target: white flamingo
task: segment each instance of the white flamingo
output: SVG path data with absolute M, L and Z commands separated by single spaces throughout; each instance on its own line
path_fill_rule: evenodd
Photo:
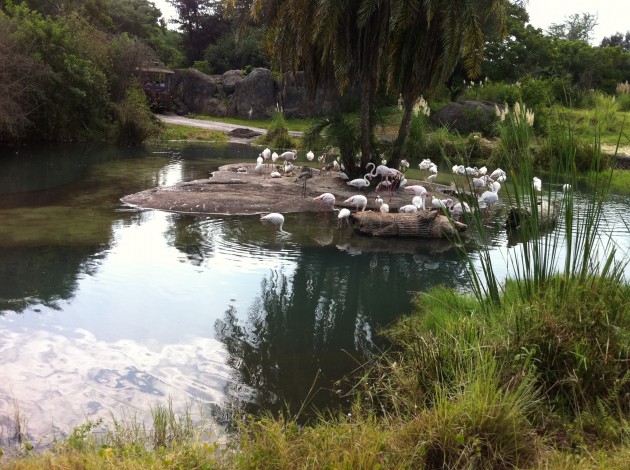
M 266 221 L 270 222 L 276 226 L 276 231 L 286 234 L 289 233 L 283 230 L 284 218 L 283 214 L 277 213 L 269 213 L 269 214 L 261 216 L 260 221 Z
M 285 160 L 286 161 L 291 160 L 295 160 L 297 157 L 297 150 L 294 149 L 294 150 L 284 152 L 278 156 L 281 158 Z
M 466 213 L 470 213 L 471 211 L 470 207 L 469 206 L 466 202 L 459 202 L 454 205 L 453 205 L 451 209 L 451 213 L 453 216 L 457 216 L 458 220 L 461 220 L 463 214 Z
M 308 151 L 310 152 L 307 152 L 306 157 L 308 161 L 313 161 L 315 156 L 313 152 L 312 151 Z
M 359 207 L 362 207 L 361 211 L 365 211 L 365 209 L 367 205 L 367 199 L 365 196 L 361 195 L 355 195 L 345 200 L 344 203 L 346 203 L 354 206 L 358 213 Z
M 363 178 L 359 178 L 346 182 L 347 185 L 352 186 L 358 189 L 365 188 L 370 186 L 370 182 L 368 181 L 369 173 L 366 173 Z
M 272 162 L 274 162 L 275 163 L 279 157 L 279 155 L 275 152 L 274 151 L 271 157 L 272 158 Z
M 495 169 L 490 175 L 490 177 L 493 181 L 497 181 L 501 183 L 507 180 L 507 175 L 505 171 L 499 168 Z
M 427 210 L 426 209 L 425 205 L 426 193 L 423 194 L 418 196 L 414 196 L 411 203 L 419 209 Z
M 434 208 L 444 210 L 448 210 L 452 204 L 453 200 L 449 198 L 444 200 L 438 198 L 432 195 L 432 199 L 431 203 Z
M 480 177 L 472 179 L 472 184 L 473 188 L 475 191 L 480 190 L 485 186 L 489 186 L 490 185 L 492 181 L 490 177 L 486 175 Z
M 533 177 L 533 187 L 536 192 L 541 192 L 542 190 L 542 184 L 541 179 L 540 179 L 537 177 Z
M 405 205 L 399 208 L 398 212 L 401 213 L 417 213 L 418 209 L 415 205 L 411 204 L 407 204 L 409 205 Z
M 416 196 L 420 196 L 427 193 L 427 189 L 422 186 L 418 185 L 411 185 L 413 186 L 408 186 L 404 189 L 408 190 L 413 191 Z
M 345 218 L 346 224 L 350 227 L 349 217 L 351 213 L 349 209 L 345 208 L 343 208 L 339 210 L 338 218 L 339 222 L 339 227 L 341 227 L 342 223 L 342 222 Z
M 334 207 L 335 201 L 335 196 L 331 193 L 324 193 L 314 198 L 313 197 L 313 201 L 316 201 L 326 206 Z
M 266 148 L 262 151 L 261 155 L 266 163 L 271 157 L 271 152 L 269 148 Z
M 496 190 L 495 192 L 493 187 L 493 190 L 487 191 L 486 191 L 478 198 L 478 202 L 486 207 L 489 207 L 498 202 L 498 194 Z
M 462 165 L 454 165 L 452 168 L 452 170 L 454 174 L 463 175 L 467 172 L 465 172 L 465 167 Z
M 270 175 L 271 178 L 280 178 L 283 176 L 277 171 L 273 171 Z
M 423 161 L 418 165 L 419 169 L 424 171 L 429 170 L 429 169 L 433 164 L 431 160 L 429 159 L 423 159 Z

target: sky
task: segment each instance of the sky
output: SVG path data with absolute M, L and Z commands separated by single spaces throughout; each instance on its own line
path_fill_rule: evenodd
M 589 13 L 598 15 L 598 25 L 595 27 L 591 44 L 599 45 L 604 37 L 612 35 L 617 32 L 624 33 L 630 30 L 630 0 L 601 0 L 597 1 L 589 0 L 529 0 L 526 8 L 530 17 L 530 22 L 533 26 L 544 30 L 554 23 L 558 24 L 563 23 L 568 16 L 577 13 Z
M 526 8 L 530 16 L 530 22 L 533 26 L 544 30 L 554 23 L 563 23 L 568 16 L 577 13 L 585 13 L 598 14 L 598 24 L 594 30 L 592 45 L 599 45 L 602 39 L 617 32 L 625 33 L 630 30 L 630 1 L 626 0 L 529 0 Z M 175 9 L 165 0 L 153 0 L 156 5 L 167 19 L 175 15 Z

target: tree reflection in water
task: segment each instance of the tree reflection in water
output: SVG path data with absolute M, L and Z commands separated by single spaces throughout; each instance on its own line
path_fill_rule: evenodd
M 226 395 L 237 401 L 241 400 L 248 411 L 267 410 L 276 411 L 286 408 L 294 414 L 306 403 L 305 410 L 343 407 L 346 400 L 338 391 L 337 381 L 359 367 L 369 352 L 387 346 L 377 333 L 379 329 L 411 311 L 414 293 L 441 284 L 461 288 L 466 281 L 463 263 L 452 250 L 439 254 L 417 252 L 413 253 L 376 253 L 351 256 L 333 246 L 323 247 L 305 247 L 297 261 L 295 270 L 290 277 L 281 271 L 273 271 L 261 282 L 261 294 L 250 307 L 244 320 L 233 306 L 228 309 L 223 320 L 218 320 L 215 325 L 217 336 L 225 345 L 229 355 L 229 364 L 237 371 L 236 384 Z M 361 250 L 351 250 L 344 246 L 345 251 L 356 252 Z

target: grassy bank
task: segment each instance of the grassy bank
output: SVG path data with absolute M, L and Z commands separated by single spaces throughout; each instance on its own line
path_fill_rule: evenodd
M 158 136 L 149 142 L 185 141 L 197 141 L 220 142 L 228 142 L 229 138 L 224 132 L 213 130 L 199 128 L 195 127 L 169 124 L 164 124 L 162 130 L 158 135 Z

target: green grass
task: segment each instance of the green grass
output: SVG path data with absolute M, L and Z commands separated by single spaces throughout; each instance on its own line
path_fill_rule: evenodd
M 612 171 L 610 186 L 610 192 L 614 194 L 626 196 L 630 195 L 630 170 L 624 170 L 616 169 Z M 591 174 L 587 175 L 587 179 L 591 178 L 594 176 Z
M 173 141 L 198 141 L 221 142 L 225 142 L 229 141 L 229 137 L 224 132 L 213 130 L 199 128 L 190 126 L 186 126 L 171 124 L 166 124 L 163 131 L 155 138 L 148 142 Z
M 189 114 L 188 117 L 196 119 L 201 119 L 227 123 L 245 126 L 257 127 L 264 129 L 268 129 L 273 123 L 272 119 L 264 120 L 253 120 L 223 117 L 216 117 L 197 114 Z M 312 119 L 287 119 L 286 123 L 288 131 L 296 131 L 305 132 L 312 124 Z

